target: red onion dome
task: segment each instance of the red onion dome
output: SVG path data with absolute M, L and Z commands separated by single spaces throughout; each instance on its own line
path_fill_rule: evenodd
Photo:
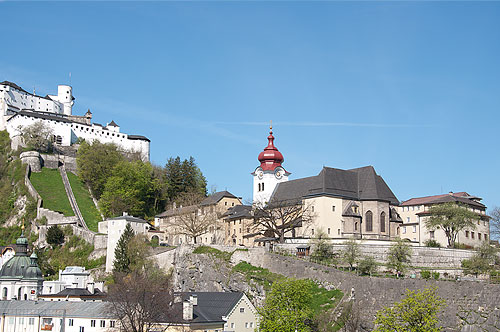
M 273 171 L 276 167 L 281 166 L 281 164 L 284 160 L 283 156 L 274 145 L 274 137 L 272 134 L 272 125 L 270 128 L 270 133 L 268 137 L 268 146 L 259 154 L 258 159 L 261 163 L 261 168 L 265 171 Z

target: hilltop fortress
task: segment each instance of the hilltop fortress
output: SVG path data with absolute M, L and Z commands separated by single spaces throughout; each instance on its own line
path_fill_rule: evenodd
M 102 143 L 113 143 L 126 152 L 139 153 L 143 161 L 149 161 L 150 151 L 150 140 L 144 136 L 121 133 L 118 125 L 113 120 L 104 126 L 100 124 L 91 122 L 92 114 L 89 109 L 83 116 L 73 115 L 72 110 L 75 98 L 72 93 L 72 87 L 68 85 L 59 85 L 57 95 L 48 95 L 44 97 L 27 92 L 15 83 L 5 81 L 0 83 L 0 130 L 7 130 L 15 147 L 21 143 L 22 128 L 40 121 L 54 132 L 54 143 L 63 146 L 70 146 L 80 139 L 84 139 L 89 142 L 96 140 Z

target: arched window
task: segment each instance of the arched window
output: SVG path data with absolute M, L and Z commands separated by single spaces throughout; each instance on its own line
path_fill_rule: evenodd
M 264 183 L 262 183 L 262 191 L 264 191 Z
M 386 216 L 385 212 L 382 212 L 380 216 L 380 230 L 381 232 L 385 232 L 386 231 L 385 216 Z
M 357 231 L 358 229 L 358 222 L 355 222 L 354 226 L 354 230 Z
M 21 293 L 22 295 L 22 288 L 19 288 L 18 290 L 18 294 L 17 298 L 18 300 L 22 300 Z
M 373 213 L 371 211 L 367 211 L 365 215 L 366 223 L 366 231 L 369 232 L 373 231 Z
M 8 291 L 7 287 L 4 287 L 3 290 L 2 298 L 5 300 L 6 300 L 8 295 Z

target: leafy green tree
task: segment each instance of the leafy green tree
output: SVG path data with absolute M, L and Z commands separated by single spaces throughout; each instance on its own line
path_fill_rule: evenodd
M 395 270 L 398 276 L 402 274 L 407 268 L 410 262 L 411 255 L 412 251 L 410 246 L 402 240 L 397 240 L 389 249 L 388 254 L 387 261 L 388 259 L 387 266 Z
M 261 316 L 259 330 L 263 332 L 297 332 L 312 331 L 312 326 L 313 312 L 311 308 L 312 296 L 312 282 L 309 280 L 285 279 L 274 282 L 270 291 L 267 295 L 263 307 L 259 308 L 257 313 Z
M 77 153 L 77 159 L 78 175 L 83 182 L 88 186 L 96 199 L 100 199 L 107 181 L 113 174 L 113 170 L 117 164 L 125 160 L 115 144 L 103 144 L 98 141 L 94 141 L 90 144 L 84 141 L 80 146 Z
M 377 269 L 377 264 L 375 260 L 372 256 L 365 256 L 359 261 L 358 266 L 359 273 L 362 275 L 370 275 L 376 271 Z
M 429 210 L 430 215 L 425 222 L 426 227 L 430 230 L 440 228 L 444 231 L 448 241 L 448 246 L 453 249 L 457 236 L 460 231 L 466 229 L 475 229 L 476 222 L 481 217 L 463 205 L 451 202 L 446 203 L 433 205 Z
M 53 247 L 56 246 L 62 245 L 64 242 L 65 236 L 63 230 L 57 225 L 52 225 L 47 231 L 46 240 L 49 245 L 50 243 Z
M 315 238 L 312 242 L 314 250 L 311 255 L 311 260 L 318 262 L 326 262 L 330 261 L 333 255 L 332 248 L 328 240 L 328 235 L 321 229 L 319 229 Z
M 419 290 L 415 291 L 407 290 L 405 298 L 401 301 L 394 304 L 393 306 L 382 309 L 377 312 L 375 322 L 376 327 L 374 332 L 439 332 L 443 330 L 438 321 L 437 315 L 446 303 L 437 294 L 435 289 L 430 289 Z
M 125 211 L 135 216 L 143 217 L 153 215 L 155 211 L 153 210 L 154 200 L 154 183 L 153 172 L 151 164 L 140 161 L 129 162 L 127 161 L 122 161 L 115 166 L 112 174 L 107 180 L 99 202 L 99 205 L 104 216 L 108 217 L 120 215 Z
M 114 252 L 115 256 L 113 263 L 113 273 L 129 273 L 131 270 L 132 259 L 129 250 L 129 244 L 134 236 L 134 232 L 129 222 L 127 224 L 122 235 L 121 235 Z
M 352 238 L 345 242 L 346 246 L 342 252 L 342 257 L 344 262 L 350 265 L 350 270 L 351 270 L 357 261 L 360 256 L 360 249 L 358 244 L 355 239 Z
M 487 273 L 493 269 L 496 262 L 497 263 L 499 259 L 497 255 L 498 251 L 495 247 L 491 246 L 486 240 L 476 250 L 475 254 L 469 259 L 464 259 L 461 264 L 466 274 L 473 274 L 476 276 Z
M 167 184 L 167 199 L 172 202 L 176 200 L 181 193 L 191 192 L 195 192 L 206 197 L 207 193 L 207 182 L 201 171 L 197 165 L 193 157 L 181 161 L 180 157 L 175 158 L 169 158 L 165 166 L 165 170 L 164 177 Z

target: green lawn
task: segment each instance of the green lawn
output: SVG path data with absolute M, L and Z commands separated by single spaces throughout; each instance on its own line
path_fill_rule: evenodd
M 57 169 L 42 168 L 42 172 L 38 173 L 33 172 L 31 175 L 30 180 L 33 185 L 43 199 L 43 207 L 61 213 L 65 216 L 74 216 L 74 213 L 71 207 L 65 191 L 61 176 Z
M 78 177 L 74 174 L 70 172 L 67 172 L 68 178 L 81 213 L 86 223 L 90 230 L 97 232 L 98 230 L 98 222 L 102 221 L 101 216 L 94 203 L 88 191 Z

